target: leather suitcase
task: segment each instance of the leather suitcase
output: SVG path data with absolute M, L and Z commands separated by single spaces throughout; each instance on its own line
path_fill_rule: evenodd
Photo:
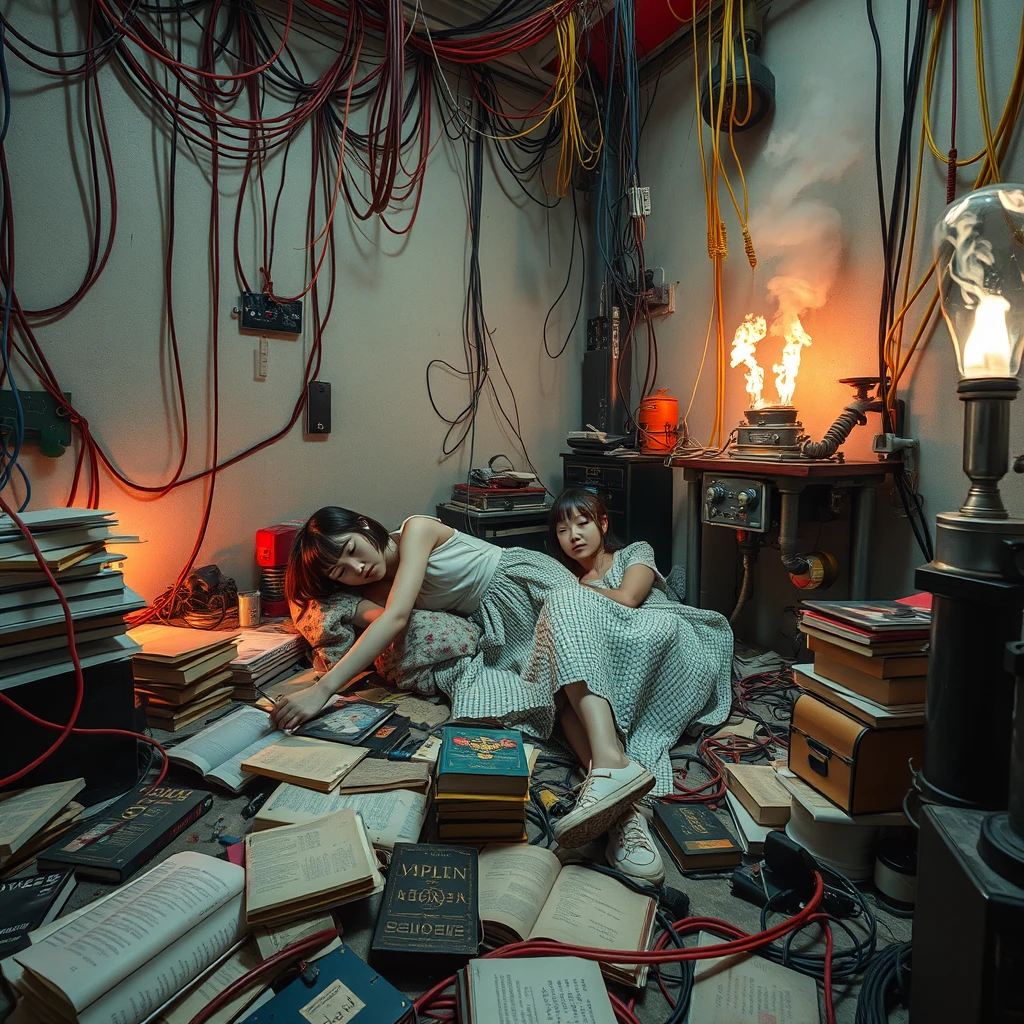
M 799 696 L 794 706 L 790 734 L 789 769 L 849 814 L 877 813 L 898 810 L 911 784 L 910 759 L 920 766 L 923 741 L 923 725 L 881 729 L 872 727 L 805 692 Z

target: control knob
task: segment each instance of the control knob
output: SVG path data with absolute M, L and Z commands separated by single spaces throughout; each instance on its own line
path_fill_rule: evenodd
M 726 496 L 726 490 L 721 484 L 712 484 L 706 488 L 706 499 L 711 504 L 717 504 L 724 500 Z
M 754 488 L 748 488 L 738 492 L 737 497 L 738 504 L 744 509 L 751 510 L 757 506 L 759 499 L 759 492 Z

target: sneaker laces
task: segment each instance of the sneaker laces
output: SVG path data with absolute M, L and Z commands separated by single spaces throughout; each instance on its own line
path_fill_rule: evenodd
M 649 852 L 655 852 L 647 830 L 638 820 L 640 816 L 636 813 L 632 813 L 618 822 L 615 827 L 619 835 L 619 844 L 628 855 L 639 849 Z
M 573 810 L 578 810 L 586 808 L 597 802 L 598 798 L 592 794 L 592 786 L 593 780 L 592 776 L 588 774 L 586 778 L 571 791 L 575 796 L 575 802 Z

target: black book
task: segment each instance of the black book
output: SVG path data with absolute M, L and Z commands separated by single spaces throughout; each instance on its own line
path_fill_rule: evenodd
M 658 801 L 654 805 L 654 829 L 675 862 L 680 871 L 703 870 L 723 868 L 740 864 L 742 859 L 742 848 L 734 837 L 713 812 L 702 804 L 684 804 Z
M 76 880 L 71 870 L 44 873 L 0 882 L 0 959 L 6 958 L 30 946 L 29 933 L 34 930 L 54 920 L 60 913 L 75 888 Z
M 40 869 L 55 870 L 72 867 L 79 878 L 95 878 L 106 881 L 123 882 L 175 838 L 178 834 L 205 814 L 213 804 L 210 792 L 161 785 L 156 787 L 142 787 L 122 798 L 99 816 L 77 826 L 39 854 L 37 859 Z
M 374 732 L 362 740 L 359 745 L 369 750 L 369 757 L 383 758 L 409 737 L 410 729 L 410 718 L 395 714 Z
M 383 723 L 397 711 L 395 704 L 379 704 L 361 700 L 347 701 L 339 707 L 308 722 L 295 730 L 297 735 L 305 736 L 352 745 L 363 745 L 363 741 L 379 729 Z
M 371 960 L 384 962 L 411 954 L 428 960 L 431 967 L 455 961 L 463 963 L 477 954 L 479 946 L 478 879 L 477 852 L 474 848 L 402 843 L 395 845 L 371 949 Z

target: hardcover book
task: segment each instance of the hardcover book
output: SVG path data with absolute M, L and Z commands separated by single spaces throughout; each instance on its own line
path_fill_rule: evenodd
M 899 601 L 810 601 L 804 600 L 801 607 L 822 617 L 844 623 L 855 628 L 871 632 L 915 632 L 928 633 L 931 625 L 931 609 Z
M 56 918 L 74 890 L 76 882 L 72 870 L 39 874 L 0 882 L 0 960 L 26 948 L 30 945 L 29 933 Z
M 183 830 L 204 815 L 213 804 L 210 792 L 161 785 L 156 787 L 142 787 L 122 798 L 100 815 L 74 829 L 38 855 L 39 870 L 59 870 L 70 866 L 80 878 L 87 877 L 120 883 L 129 877 Z
M 372 957 L 385 959 L 407 954 L 429 957 L 432 961 L 474 957 L 479 948 L 478 875 L 477 851 L 471 848 L 402 843 L 395 845 L 371 950 Z
M 524 795 L 528 792 L 530 769 L 521 735 L 513 730 L 490 729 L 468 726 L 449 726 L 444 728 L 437 766 L 437 792 L 441 795 L 452 793 L 466 794 L 473 793 Z
M 317 961 L 318 973 L 311 983 L 302 978 L 297 978 L 280 991 L 267 1003 L 243 1019 L 241 1024 L 284 1024 L 288 1022 L 346 1022 L 358 1017 L 360 1024 L 398 1024 L 413 1018 L 412 1001 L 391 985 L 347 947 L 341 947 Z
M 654 829 L 681 871 L 719 868 L 737 865 L 742 861 L 742 848 L 728 830 L 711 810 L 701 804 L 680 804 L 657 801 L 654 805 Z
M 342 706 L 306 723 L 295 730 L 295 734 L 331 741 L 354 745 L 360 745 L 365 738 L 373 734 L 397 709 L 394 704 L 377 704 L 360 700 L 347 702 Z

